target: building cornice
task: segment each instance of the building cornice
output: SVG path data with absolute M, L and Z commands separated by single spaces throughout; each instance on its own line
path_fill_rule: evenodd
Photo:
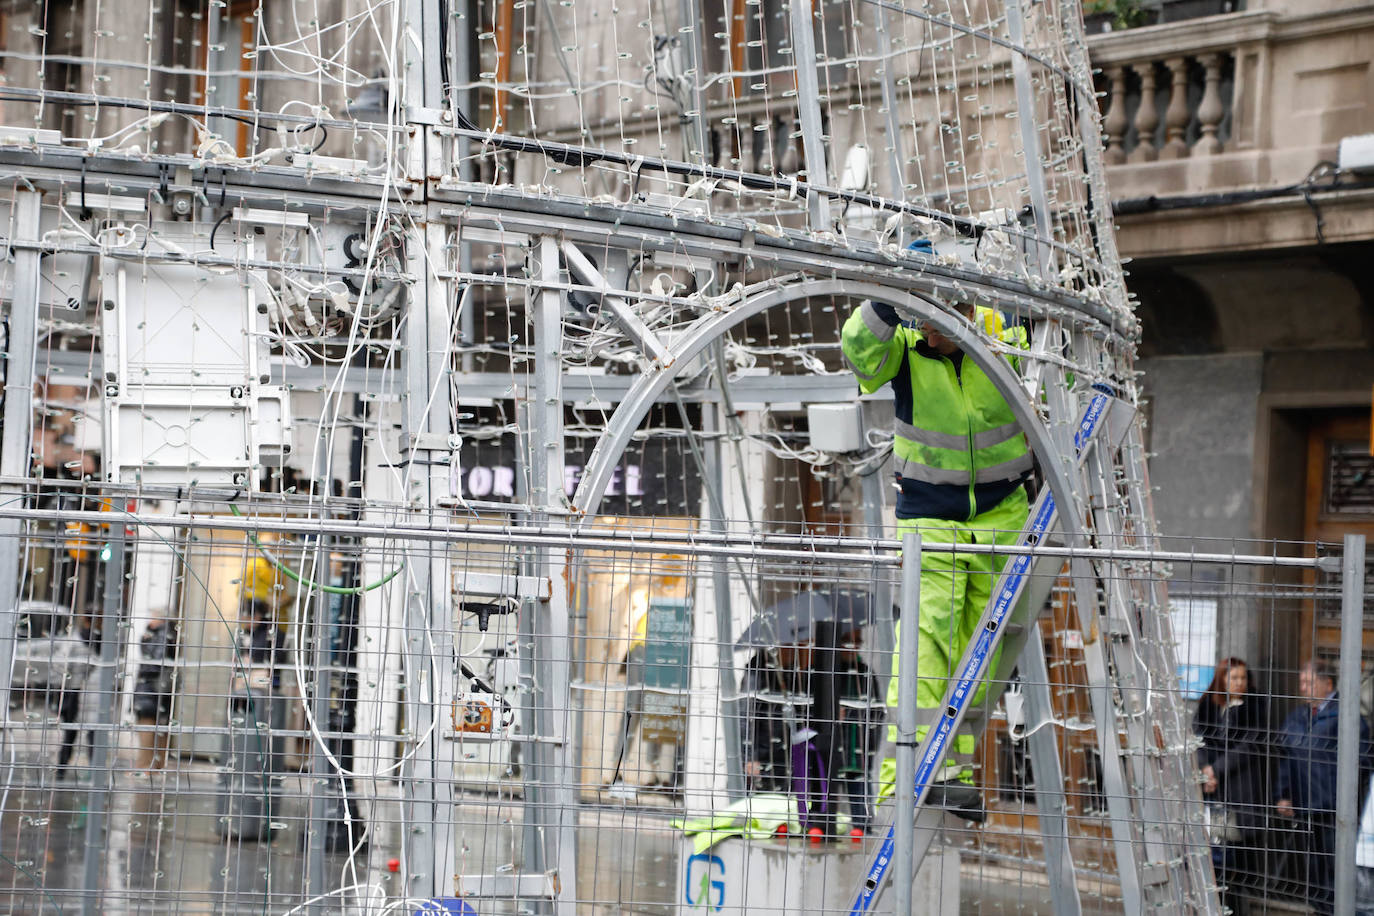
M 1311 202 L 1298 193 L 1251 201 L 1117 215 L 1119 253 L 1134 259 L 1168 258 L 1202 254 L 1212 255 L 1317 245 L 1317 217 L 1322 216 L 1326 243 L 1362 241 L 1374 237 L 1374 188 L 1337 189 L 1313 195 Z
M 1374 29 L 1374 5 L 1285 17 L 1273 10 L 1258 10 L 1220 15 L 1165 24 L 1090 35 L 1087 42 L 1091 60 L 1096 66 L 1222 51 L 1249 44 L 1288 42 Z
M 1089 56 L 1095 66 L 1176 56 L 1181 53 L 1193 54 L 1230 49 L 1242 44 L 1271 40 L 1279 24 L 1278 14 L 1268 10 L 1256 10 L 1090 35 L 1088 39 Z
M 1300 40 L 1374 29 L 1374 6 L 1367 5 L 1356 8 L 1328 11 L 1294 17 L 1279 19 L 1273 41 L 1280 42 Z

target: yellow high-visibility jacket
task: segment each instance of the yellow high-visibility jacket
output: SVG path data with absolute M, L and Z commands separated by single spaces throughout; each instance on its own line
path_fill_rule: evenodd
M 867 301 L 847 319 L 842 332 L 842 352 L 865 394 L 892 383 L 896 409 L 894 453 L 899 491 L 897 518 L 933 518 L 966 521 L 998 504 L 1020 485 L 1034 464 L 1026 438 L 1004 399 L 981 368 L 961 355 L 943 356 L 927 344 L 917 328 L 901 322 L 892 306 Z M 1025 328 L 1006 325 L 999 311 L 979 306 L 973 319 L 994 338 L 1024 349 L 1027 345 Z

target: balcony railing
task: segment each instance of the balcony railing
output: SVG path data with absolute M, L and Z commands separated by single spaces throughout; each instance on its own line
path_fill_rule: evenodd
M 1182 158 L 1192 155 L 1214 155 L 1223 151 L 1231 137 L 1234 90 L 1234 53 L 1214 52 L 1198 55 L 1182 55 L 1110 66 L 1105 72 L 1111 104 L 1104 122 L 1105 157 L 1108 165 Z
M 1118 245 L 1134 258 L 1368 239 L 1374 236 L 1374 191 L 1354 175 L 1339 176 L 1332 168 L 1342 138 L 1374 133 L 1374 53 L 1374 6 L 1354 0 L 1335 0 L 1322 4 L 1290 4 L 1092 35 L 1087 38 L 1104 116 L 1102 127 L 1110 191 L 1120 216 Z
M 1273 13 L 1260 11 L 1212 17 L 1149 28 L 1091 36 L 1089 44 L 1094 64 L 1100 69 L 1098 89 L 1103 93 L 1105 155 L 1108 166 L 1210 156 L 1255 146 L 1257 73 L 1256 56 L 1274 21 Z

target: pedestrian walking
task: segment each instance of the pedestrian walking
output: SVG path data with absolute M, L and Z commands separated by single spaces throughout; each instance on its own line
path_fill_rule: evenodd
M 1264 766 L 1268 750 L 1268 701 L 1255 692 L 1251 671 L 1244 661 L 1234 656 L 1219 660 L 1212 682 L 1198 703 L 1192 729 L 1202 742 L 1197 752 L 1204 800 L 1207 804 L 1213 844 L 1212 856 L 1224 904 L 1239 915 L 1246 911 L 1239 885 L 1244 876 L 1258 876 L 1260 868 L 1257 834 L 1264 821 L 1264 810 L 1267 806 Z
M 1313 658 L 1299 672 L 1299 704 L 1285 720 L 1279 734 L 1280 757 L 1275 794 L 1277 813 L 1294 828 L 1299 855 L 1299 879 L 1306 887 L 1308 903 L 1316 914 L 1332 914 L 1334 905 L 1334 869 L 1337 778 L 1337 739 L 1339 704 L 1334 671 L 1326 661 Z M 1361 716 L 1359 733 L 1361 770 L 1367 774 L 1370 768 L 1369 727 Z

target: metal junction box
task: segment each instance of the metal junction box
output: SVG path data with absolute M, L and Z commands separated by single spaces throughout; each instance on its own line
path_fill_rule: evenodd
M 99 305 L 104 363 L 100 381 L 103 388 L 106 476 L 127 483 L 256 486 L 261 461 L 279 465 L 290 446 L 287 391 L 268 385 L 268 318 L 245 270 L 195 262 L 195 253 L 252 258 L 252 242 L 210 252 L 207 239 L 188 234 L 172 238 L 162 235 L 155 239 L 191 255 L 185 263 L 154 263 L 107 255 L 101 259 Z

